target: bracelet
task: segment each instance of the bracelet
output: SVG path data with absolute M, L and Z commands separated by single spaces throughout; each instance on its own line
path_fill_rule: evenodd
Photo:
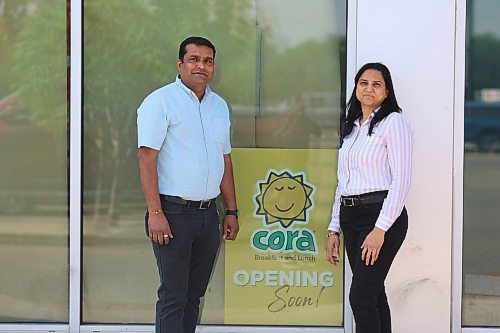
M 155 210 L 147 212 L 150 214 L 148 215 L 157 215 L 163 212 L 162 209 L 157 209 Z
M 340 233 L 335 231 L 332 231 L 328 230 L 328 237 L 332 236 L 333 235 L 340 236 Z

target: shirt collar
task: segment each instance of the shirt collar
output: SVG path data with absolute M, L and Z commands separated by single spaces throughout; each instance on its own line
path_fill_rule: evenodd
M 176 75 L 176 79 L 175 81 L 177 85 L 191 97 L 196 98 L 194 99 L 198 100 L 198 98 L 194 92 L 184 84 L 180 78 L 180 75 Z M 203 98 L 205 98 L 205 96 L 207 96 L 212 92 L 208 84 L 205 89 L 205 94 Z
M 371 115 L 370 113 L 368 120 L 363 124 L 369 124 L 378 111 L 380 110 L 381 106 L 379 106 L 379 107 L 372 111 Z M 354 124 L 359 127 L 360 125 L 360 120 L 359 118 L 355 120 Z

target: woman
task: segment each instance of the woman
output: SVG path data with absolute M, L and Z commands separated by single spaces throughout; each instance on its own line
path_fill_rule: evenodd
M 391 265 L 406 235 L 408 224 L 408 218 L 404 204 L 410 183 L 413 136 L 411 125 L 401 114 L 401 109 L 397 103 L 389 70 L 385 65 L 378 63 L 367 63 L 359 70 L 355 77 L 355 87 L 348 104 L 348 114 L 341 130 L 341 145 L 338 162 L 338 182 L 332 213 L 332 218 L 328 228 L 328 239 L 326 247 L 326 257 L 329 262 L 335 265 L 339 262 L 340 252 L 339 236 L 342 231 L 349 262 L 353 275 L 349 298 L 356 324 L 356 333 L 384 333 L 391 332 L 391 317 L 384 286 L 384 282 Z

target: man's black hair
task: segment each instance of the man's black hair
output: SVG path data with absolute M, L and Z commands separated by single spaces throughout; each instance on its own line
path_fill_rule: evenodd
M 191 36 L 187 38 L 180 44 L 179 51 L 178 59 L 182 62 L 183 62 L 183 58 L 187 51 L 186 50 L 186 46 L 190 44 L 194 44 L 198 46 L 206 46 L 212 49 L 213 51 L 213 56 L 215 60 L 215 58 L 216 50 L 214 45 L 207 39 L 203 37 L 195 36 Z

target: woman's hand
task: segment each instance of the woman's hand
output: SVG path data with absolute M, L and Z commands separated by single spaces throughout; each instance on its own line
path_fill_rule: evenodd
M 366 262 L 366 265 L 373 265 L 378 258 L 381 248 L 384 242 L 385 235 L 385 231 L 375 226 L 374 228 L 366 237 L 361 247 L 362 250 L 361 259 Z
M 339 235 L 335 234 L 332 234 L 328 236 L 327 243 L 325 249 L 325 254 L 327 261 L 334 265 L 338 264 L 340 260 L 340 250 L 339 252 L 340 244 Z

